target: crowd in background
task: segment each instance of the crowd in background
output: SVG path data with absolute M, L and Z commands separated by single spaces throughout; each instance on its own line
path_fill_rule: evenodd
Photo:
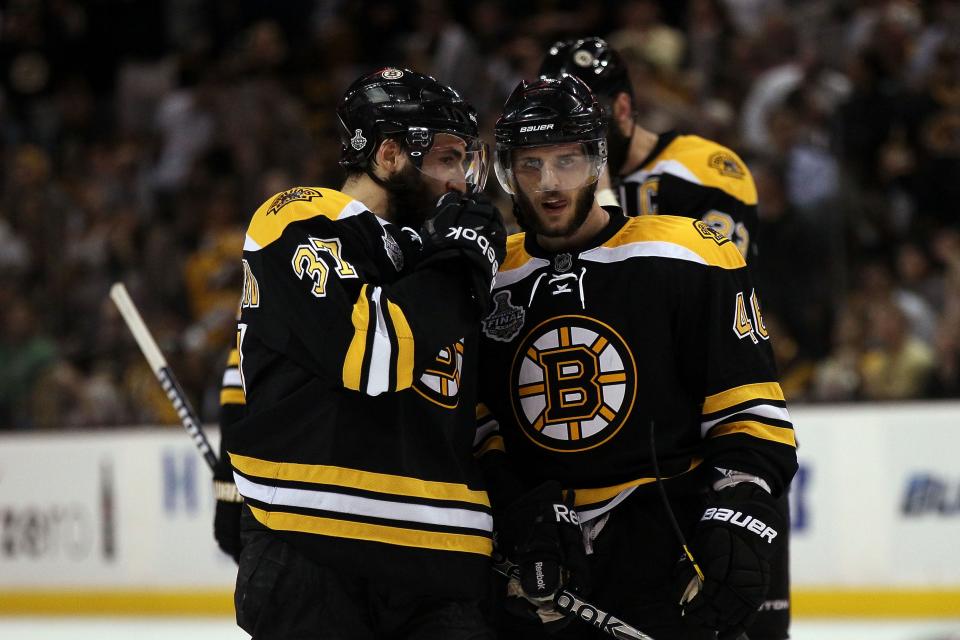
M 381 65 L 407 66 L 451 84 L 478 107 L 489 142 L 498 109 L 517 81 L 534 77 L 545 50 L 556 39 L 600 34 L 623 53 L 631 68 L 642 124 L 652 131 L 680 130 L 712 138 L 739 152 L 755 175 L 760 199 L 760 254 L 754 268 L 787 399 L 798 402 L 960 398 L 960 2 L 953 0 L 707 0 L 394 2 L 390 0 L 8 0 L 0 18 L 0 429 L 70 428 L 178 422 L 107 295 L 111 282 L 124 281 L 203 419 L 215 421 L 220 375 L 233 334 L 241 283 L 240 256 L 246 221 L 262 200 L 293 185 L 340 186 L 334 105 L 352 79 Z M 492 179 L 486 189 L 508 204 Z

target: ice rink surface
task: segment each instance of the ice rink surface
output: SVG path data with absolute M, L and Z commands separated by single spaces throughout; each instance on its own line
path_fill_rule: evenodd
M 248 640 L 249 636 L 237 628 L 229 618 L 60 618 L 0 617 L 0 637 L 4 640 L 135 640 Z M 792 630 L 792 640 L 960 640 L 960 616 L 955 620 L 919 621 L 852 621 L 804 619 L 795 623 Z

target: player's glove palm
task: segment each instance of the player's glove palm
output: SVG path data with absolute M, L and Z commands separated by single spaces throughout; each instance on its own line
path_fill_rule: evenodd
M 705 578 L 697 593 L 691 596 L 693 583 L 696 579 L 693 569 L 686 560 L 680 562 L 678 574 L 678 588 L 684 595 L 681 599 L 684 615 L 698 624 L 719 631 L 721 639 L 738 637 L 753 618 L 766 597 L 770 582 L 770 561 L 779 543 L 778 537 L 785 524 L 776 509 L 773 497 L 754 483 L 742 483 L 714 493 L 698 525 L 690 546 L 693 554 L 699 563 Z
M 441 198 L 434 214 L 426 220 L 420 233 L 423 241 L 422 265 L 430 261 L 454 258 L 464 260 L 469 265 L 473 289 L 481 311 L 484 315 L 490 308 L 492 282 L 505 256 L 506 231 L 500 212 L 484 194 L 463 195 L 457 192 L 450 192 Z

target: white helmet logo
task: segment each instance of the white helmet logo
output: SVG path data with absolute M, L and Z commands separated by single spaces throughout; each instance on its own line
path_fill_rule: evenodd
M 594 61 L 594 57 L 589 51 L 581 50 L 574 53 L 573 59 L 574 63 L 581 67 L 587 67 L 591 65 Z
M 381 73 L 381 75 L 384 79 L 393 80 L 400 79 L 403 75 L 403 71 L 395 68 L 388 68 Z
M 364 148 L 367 143 L 367 139 L 362 136 L 361 129 L 356 129 L 355 134 L 350 141 L 351 145 L 354 149 L 358 151 Z

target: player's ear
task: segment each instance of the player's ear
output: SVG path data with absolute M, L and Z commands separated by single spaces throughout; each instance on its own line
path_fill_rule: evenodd
M 376 164 L 383 168 L 389 176 L 396 173 L 402 168 L 406 158 L 403 152 L 399 141 L 391 138 L 386 138 L 379 146 L 376 152 L 375 159 Z
M 624 92 L 620 92 L 612 102 L 613 120 L 616 125 L 626 136 L 632 128 L 634 107 L 632 99 L 628 93 Z

